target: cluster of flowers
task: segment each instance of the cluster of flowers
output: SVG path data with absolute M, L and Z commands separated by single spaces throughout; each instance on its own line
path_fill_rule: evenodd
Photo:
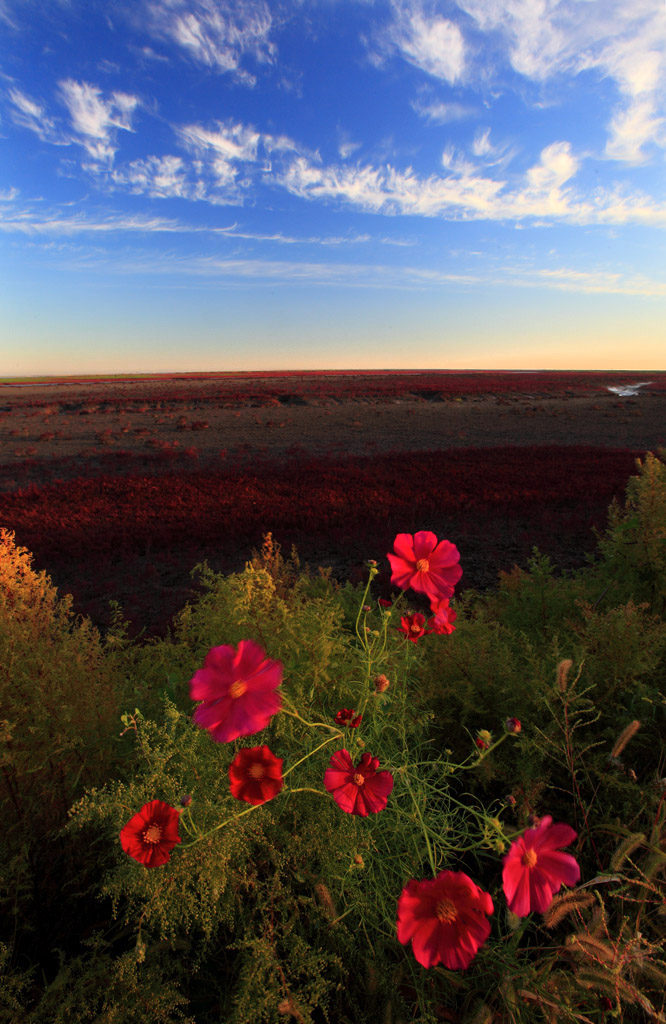
M 432 879 L 408 881 L 399 898 L 397 909 L 397 938 L 403 945 L 411 941 L 415 959 L 427 969 L 440 963 L 450 969 L 466 969 L 491 932 L 488 918 L 494 911 L 493 899 L 462 872 L 442 870 Z M 281 707 L 282 663 L 270 660 L 254 641 L 240 640 L 237 651 L 230 644 L 212 648 L 190 682 L 191 699 L 201 701 L 192 718 L 217 742 L 228 742 L 263 730 Z M 563 883 L 570 886 L 579 882 L 580 868 L 573 856 L 560 851 L 578 836 L 567 824 L 554 824 L 547 815 L 535 827 L 529 828 L 513 842 L 503 861 L 503 887 L 509 910 L 521 918 L 532 912 L 545 913 Z M 389 558 L 393 570 L 390 582 L 429 595 L 433 614 L 428 632 L 451 633 L 455 616 L 448 602 L 462 573 L 456 546 L 426 530 L 413 535 L 398 534 Z M 379 771 L 379 759 L 364 751 L 357 765 L 344 747 L 332 755 L 324 776 L 324 785 L 343 812 L 363 816 L 385 809 L 394 781 L 390 771 Z M 123 828 L 119 838 L 126 853 L 150 869 L 166 863 L 178 842 L 179 811 L 158 799 L 147 803 Z M 275 756 L 265 744 L 240 750 L 229 768 L 230 790 L 235 798 L 256 806 L 272 799 L 283 789 L 282 759 Z M 363 716 L 344 708 L 334 717 L 337 724 L 357 729 Z M 423 634 L 423 623 L 402 617 L 403 630 L 413 641 Z M 475 741 L 481 750 L 489 749 L 491 735 L 483 730 Z M 390 684 L 384 675 L 375 677 L 375 691 L 381 694 Z M 507 732 L 518 733 L 522 724 L 515 717 L 506 721 Z

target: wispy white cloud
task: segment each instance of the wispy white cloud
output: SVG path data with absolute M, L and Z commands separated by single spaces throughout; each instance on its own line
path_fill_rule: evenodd
M 153 198 L 175 198 L 202 199 L 206 195 L 203 181 L 193 178 L 190 167 L 186 165 L 182 158 L 175 156 L 150 156 L 132 162 L 124 168 L 114 169 L 111 173 L 111 179 L 115 185 L 126 189 L 134 194 L 145 194 Z
M 303 237 L 287 235 L 280 232 L 268 234 L 239 230 L 237 224 L 227 228 L 210 228 L 212 234 L 221 234 L 227 237 L 260 242 L 272 242 L 287 245 L 315 245 L 341 247 L 339 246 L 361 244 L 375 241 L 370 234 L 361 234 L 342 236 L 313 236 Z
M 112 162 L 117 149 L 116 138 L 118 129 L 132 131 L 132 116 L 140 101 L 137 97 L 120 92 L 114 92 L 105 100 L 100 89 L 87 83 L 67 79 L 59 83 L 62 101 L 68 109 L 76 138 L 85 148 L 94 161 L 107 165 Z
M 156 0 L 147 4 L 149 29 L 156 37 L 173 41 L 194 61 L 222 73 L 231 71 L 239 81 L 252 87 L 256 82 L 255 76 L 240 66 L 243 58 L 248 53 L 258 62 L 272 63 L 276 54 L 275 44 L 270 40 L 272 17 L 268 5 L 261 0 Z
M 353 142 L 345 133 L 342 137 L 338 145 L 338 152 L 341 159 L 346 160 L 361 147 L 362 143 L 358 142 Z
M 8 98 L 11 104 L 10 112 L 12 119 L 15 123 L 32 131 L 43 141 L 57 145 L 68 144 L 69 139 L 64 138 L 54 119 L 48 115 L 43 105 L 17 88 L 13 88 L 8 91 Z
M 392 289 L 418 291 L 450 287 L 475 289 L 481 286 L 540 289 L 589 294 L 621 295 L 660 299 L 666 297 L 666 281 L 637 274 L 626 274 L 601 269 L 586 271 L 566 267 L 548 268 L 510 265 L 478 271 L 436 269 L 405 265 L 365 264 L 310 260 L 279 260 L 263 258 L 222 258 L 218 256 L 184 255 L 172 251 L 121 253 L 99 249 L 86 251 L 79 248 L 70 253 L 70 264 L 62 262 L 68 251 L 57 245 L 54 252 L 59 264 L 69 270 L 103 266 L 108 273 L 187 276 L 203 279 L 238 281 L 273 284 L 279 282 L 286 284 L 314 283 L 364 289 Z
M 18 30 L 18 25 L 11 15 L 9 3 L 5 0 L 0 0 L 0 21 L 4 21 L 9 27 L 15 30 Z
M 217 198 L 226 202 L 239 202 L 243 192 L 249 188 L 250 180 L 240 176 L 244 165 L 256 163 L 261 134 L 249 127 L 238 123 L 229 122 L 225 124 L 218 122 L 214 131 L 195 124 L 183 126 L 177 129 L 177 135 L 183 147 L 195 156 L 199 161 L 203 160 L 213 178 L 212 188 L 207 190 L 206 196 L 213 201 Z
M 561 141 L 543 148 L 538 160 L 521 178 L 512 182 L 492 178 L 450 148 L 444 150 L 443 163 L 448 175 L 419 176 L 411 167 L 402 172 L 392 167 L 317 165 L 301 155 L 292 161 L 275 181 L 293 194 L 314 201 L 340 201 L 366 211 L 394 215 L 411 215 L 466 220 L 561 222 L 573 224 L 640 224 L 660 227 L 666 225 L 666 205 L 639 193 L 624 193 L 617 188 L 610 190 L 597 189 L 590 198 L 576 190 L 570 183 L 579 170 L 580 160 L 572 153 L 570 143 Z
M 560 290 L 579 292 L 590 294 L 611 294 L 650 297 L 666 297 L 666 280 L 655 280 L 642 275 L 629 275 L 601 270 L 595 271 L 582 271 L 563 267 L 555 269 L 541 269 L 533 271 L 533 280 L 527 279 L 521 283 L 528 284 L 543 285 Z
M 666 148 L 666 135 L 658 112 L 666 84 L 666 20 L 663 4 L 650 0 L 604 0 L 600 2 L 582 2 L 578 0 L 456 0 L 457 6 L 472 18 L 489 43 L 493 39 L 503 40 L 513 70 L 539 84 L 562 75 L 576 76 L 583 72 L 596 71 L 599 77 L 614 79 L 620 98 L 608 124 L 607 157 L 631 163 L 642 162 L 647 158 L 644 149 L 650 143 Z
M 473 108 L 457 102 L 445 102 L 433 100 L 427 101 L 420 98 L 410 104 L 417 114 L 431 124 L 441 125 L 473 116 L 475 112 Z
M 148 235 L 173 233 L 198 235 L 205 234 L 254 242 L 270 242 L 286 246 L 299 245 L 334 247 L 355 246 L 377 241 L 370 234 L 296 236 L 278 232 L 270 233 L 253 231 L 239 227 L 238 223 L 224 226 L 194 225 L 173 219 L 159 217 L 137 216 L 130 217 L 115 212 L 103 215 L 67 214 L 61 209 L 44 210 L 41 204 L 11 205 L 5 210 L 0 209 L 0 232 L 28 235 L 63 237 L 89 234 L 135 233 Z M 13 204 L 19 195 L 19 190 L 14 188 L 0 194 L 0 202 Z M 155 175 L 147 174 L 146 183 L 140 182 L 141 192 L 155 186 Z M 177 173 L 167 169 L 165 175 L 167 182 L 164 188 L 169 188 Z M 389 238 L 379 239 L 381 244 L 398 244 Z M 141 170 L 137 169 L 137 176 L 141 176 Z
M 142 234 L 161 233 L 188 233 L 195 229 L 180 224 L 176 221 L 158 217 L 138 216 L 127 216 L 114 213 L 104 217 L 96 217 L 83 214 L 66 215 L 59 211 L 47 211 L 24 208 L 20 209 L 0 210 L 0 232 L 28 235 L 72 236 L 86 234 L 138 233 Z
M 394 18 L 383 38 L 379 40 L 380 48 L 387 52 L 397 50 L 406 61 L 435 78 L 453 84 L 462 78 L 465 65 L 465 44 L 461 30 L 456 23 L 442 16 L 434 9 L 432 3 L 427 6 L 419 0 L 392 0 L 391 6 Z
M 654 97 L 643 99 L 636 99 L 614 113 L 609 125 L 609 135 L 604 152 L 610 158 L 632 164 L 639 164 L 645 162 L 647 158 L 644 148 L 651 141 L 658 142 L 666 148 L 666 135 L 663 131 L 665 120 L 656 114 L 656 103 Z

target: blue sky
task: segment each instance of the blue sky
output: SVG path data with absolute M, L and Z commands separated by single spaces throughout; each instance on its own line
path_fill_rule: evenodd
M 3 375 L 243 369 L 426 368 L 666 369 L 666 3 L 662 0 L 194 0 L 0 0 L 0 318 L 0 371 Z

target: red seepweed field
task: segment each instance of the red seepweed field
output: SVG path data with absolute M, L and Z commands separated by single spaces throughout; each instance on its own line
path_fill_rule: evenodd
M 379 561 L 378 593 L 391 594 L 387 557 L 397 533 L 428 529 L 458 545 L 463 573 L 458 589 L 493 587 L 499 571 L 525 565 L 534 543 L 563 570 L 581 565 L 597 545 L 591 527 L 603 528 L 611 498 L 621 499 L 637 458 L 665 443 L 666 374 L 657 372 L 369 371 L 270 372 L 265 373 L 145 375 L 139 378 L 48 379 L 0 384 L 0 521 L 35 557 L 34 568 L 46 570 L 63 593 L 73 593 L 75 611 L 89 615 L 102 629 L 110 620 L 108 600 L 118 599 L 132 624 L 130 634 L 163 635 L 174 613 L 200 591 L 189 570 L 205 557 L 213 570 L 238 572 L 269 530 L 287 555 L 294 544 L 303 564 L 332 567 L 334 578 L 356 582 L 368 557 Z M 650 380 L 637 397 L 619 397 L 607 388 Z

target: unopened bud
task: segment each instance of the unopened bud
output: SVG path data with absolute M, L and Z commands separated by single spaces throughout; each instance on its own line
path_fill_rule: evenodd
M 373 559 L 369 559 L 366 564 L 370 567 L 376 567 L 377 563 L 377 561 Z
M 504 798 L 504 802 L 508 805 L 512 807 L 516 805 L 516 799 L 513 795 L 509 794 Z
M 359 854 L 355 854 L 354 859 L 355 864 L 359 867 L 362 868 L 364 867 L 364 862 L 363 857 Z
M 191 794 L 183 794 L 180 798 L 179 802 L 182 807 L 187 807 L 191 804 L 193 799 Z
M 371 606 L 369 605 L 363 605 L 363 611 L 366 612 L 370 612 L 371 610 Z
M 505 724 L 506 732 L 516 734 L 520 732 L 522 727 L 520 721 L 516 718 L 507 718 Z
M 383 674 L 379 674 L 374 679 L 374 683 L 375 689 L 377 693 L 381 693 L 386 691 L 390 685 L 390 680 Z

